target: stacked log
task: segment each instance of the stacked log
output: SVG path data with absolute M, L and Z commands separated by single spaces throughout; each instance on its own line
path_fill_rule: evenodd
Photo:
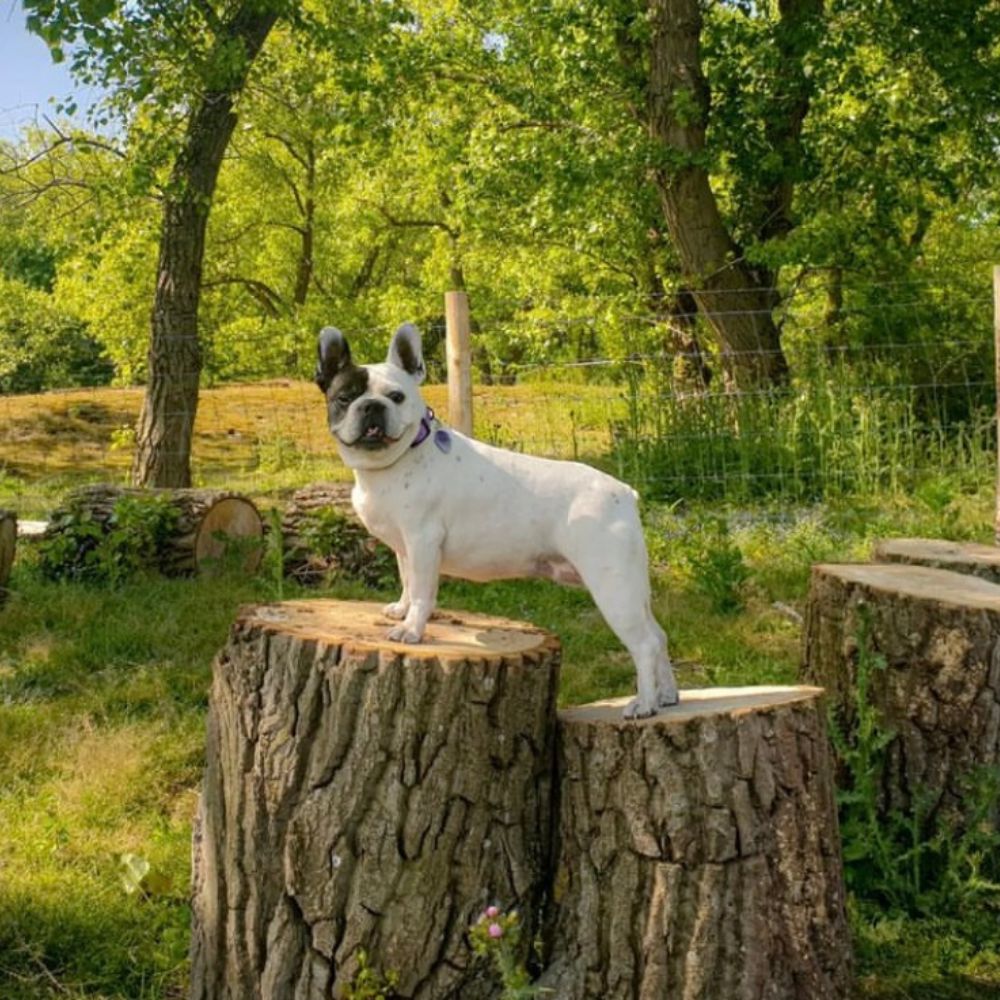
M 9 510 L 0 509 L 0 605 L 6 599 L 7 587 L 14 561 L 16 551 L 17 529 L 17 521 L 15 513 Z
M 297 490 L 283 511 L 282 522 L 285 573 L 299 582 L 308 585 L 322 584 L 337 576 L 352 578 L 372 587 L 383 587 L 396 580 L 395 559 L 390 550 L 371 536 L 355 515 L 350 500 L 352 485 L 347 483 L 319 483 Z
M 882 808 L 911 813 L 919 796 L 920 812 L 930 824 L 942 818 L 953 830 L 972 820 L 969 782 L 985 769 L 995 769 L 1000 761 L 1000 586 L 974 576 L 916 565 L 817 565 L 813 569 L 804 633 L 803 678 L 827 688 L 844 732 L 852 732 L 860 671 L 865 670 L 868 696 L 883 731 L 891 735 L 882 776 Z
M 683 691 L 680 705 L 646 721 L 626 722 L 620 717 L 624 698 L 560 712 L 559 758 L 561 803 L 554 892 L 554 940 L 550 966 L 540 981 L 560 1000 L 681 1000 L 713 1000 L 768 997 L 772 1000 L 840 1000 L 850 995 L 851 957 L 828 746 L 818 689 L 802 687 Z
M 545 889 L 553 820 L 553 766 L 559 647 L 554 637 L 524 624 L 466 614 L 435 618 L 422 645 L 407 646 L 384 639 L 391 624 L 374 604 L 325 601 L 292 601 L 247 609 L 240 615 L 215 666 L 208 731 L 208 763 L 195 835 L 194 918 L 191 996 L 197 1000 L 321 1000 L 342 994 L 358 972 L 359 952 L 366 951 L 369 967 L 400 976 L 394 995 L 417 1000 L 483 1000 L 497 996 L 493 973 L 471 954 L 466 931 L 485 905 L 495 901 L 518 908 L 525 922 L 524 947 L 534 939 Z
M 156 556 L 155 568 L 171 576 L 195 573 L 218 565 L 227 555 L 227 548 L 234 544 L 243 546 L 239 554 L 242 566 L 249 573 L 257 569 L 263 554 L 262 544 L 252 544 L 263 536 L 263 523 L 256 507 L 247 497 L 228 491 L 198 489 L 150 490 L 99 484 L 72 491 L 63 506 L 52 513 L 44 538 L 49 541 L 66 534 L 74 535 L 81 523 L 93 523 L 105 534 L 110 533 L 115 525 L 117 505 L 124 499 L 160 499 L 173 509 L 172 528 Z M 83 558 L 85 543 L 79 553 L 70 553 L 70 558 Z

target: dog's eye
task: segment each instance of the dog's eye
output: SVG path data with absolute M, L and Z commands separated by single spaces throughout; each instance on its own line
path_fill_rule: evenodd
M 344 406 L 349 406 L 353 400 L 352 395 L 345 393 L 341 393 L 336 397 L 336 401 L 339 405 Z
M 401 404 L 406 398 L 404 393 L 400 391 L 393 391 L 388 394 L 388 398 L 393 402 L 397 404 Z

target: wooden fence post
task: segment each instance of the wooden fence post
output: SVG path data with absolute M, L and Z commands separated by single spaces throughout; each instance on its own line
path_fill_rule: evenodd
M 465 435 L 471 436 L 473 426 L 472 407 L 471 354 L 470 319 L 468 296 L 464 291 L 450 291 L 445 293 L 446 341 L 448 379 L 449 424 Z
M 1000 546 L 1000 265 L 995 265 L 993 269 L 994 317 L 995 362 L 996 368 L 997 403 L 997 459 L 998 463 L 997 476 L 997 488 L 995 512 L 995 542 Z

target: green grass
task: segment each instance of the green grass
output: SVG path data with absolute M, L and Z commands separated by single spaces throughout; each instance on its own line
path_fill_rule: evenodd
M 274 598 L 275 586 L 268 578 L 135 579 L 115 589 L 44 582 L 26 551 L 15 570 L 11 599 L 0 614 L 0 968 L 0 997 L 10 1000 L 74 997 L 89 1000 L 170 1000 L 184 996 L 189 912 L 187 904 L 190 826 L 203 759 L 203 728 L 212 661 L 240 604 Z M 965 493 L 941 481 L 910 497 L 829 508 L 721 510 L 750 574 L 740 593 L 743 611 L 720 612 L 695 578 L 691 555 L 719 508 L 679 512 L 657 505 L 646 510 L 658 617 L 668 628 L 682 686 L 793 682 L 798 670 L 800 630 L 776 602 L 801 610 L 810 564 L 817 560 L 866 557 L 871 538 L 886 534 L 918 533 L 985 538 L 991 522 L 991 492 Z M 889 1000 L 953 1000 L 1000 996 L 1000 931 L 995 913 L 983 911 L 958 919 L 909 920 L 856 908 L 854 923 L 859 956 L 859 996 Z M 441 605 L 526 619 L 560 634 L 564 645 L 561 703 L 570 704 L 631 693 L 634 668 L 585 593 L 538 581 L 477 585 L 448 581 L 442 586 Z M 157 875 L 156 893 L 126 894 L 117 869 L 121 854 L 140 855 Z M 354 583 L 323 592 L 342 597 L 373 597 Z M 305 593 L 285 582 L 284 597 Z

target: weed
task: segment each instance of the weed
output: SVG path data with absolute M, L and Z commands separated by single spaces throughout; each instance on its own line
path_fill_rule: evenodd
M 533 985 L 522 959 L 520 916 L 515 909 L 504 913 L 498 906 L 489 906 L 469 929 L 469 937 L 475 953 L 492 961 L 501 981 L 503 993 L 500 1000 L 528 1000 L 548 994 L 553 991 Z
M 719 614 L 735 614 L 745 608 L 745 586 L 752 575 L 740 548 L 731 537 L 726 521 L 721 518 L 712 518 L 703 524 L 696 547 L 687 556 L 686 561 L 694 587 L 709 599 L 712 609 Z
M 374 969 L 369 963 L 369 957 L 363 949 L 357 952 L 358 970 L 353 981 L 345 987 L 342 996 L 343 1000 L 392 1000 L 396 995 L 395 990 L 399 982 L 399 974 L 391 970 L 383 974 Z

